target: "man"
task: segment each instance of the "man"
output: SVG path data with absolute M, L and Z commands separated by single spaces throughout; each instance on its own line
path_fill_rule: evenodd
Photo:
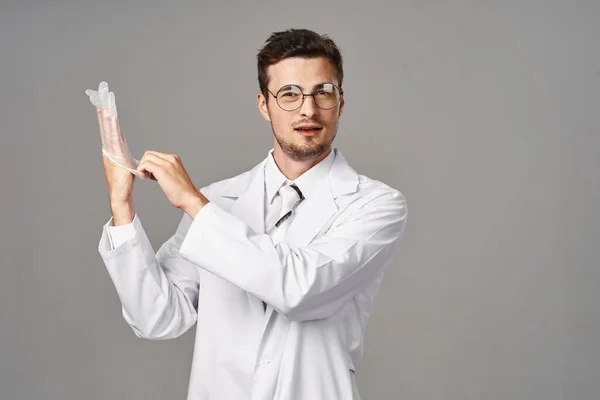
M 363 336 L 373 300 L 386 269 L 393 258 L 404 229 L 407 213 L 405 197 L 393 188 L 355 172 L 337 149 L 332 147 L 344 105 L 342 57 L 333 40 L 304 29 L 272 33 L 258 55 L 258 109 L 272 127 L 275 147 L 249 172 L 196 189 L 177 155 L 147 150 L 136 170 L 156 180 L 171 203 L 184 212 L 175 234 L 154 253 L 131 201 L 134 175 L 103 158 L 112 216 L 104 228 L 98 248 L 122 303 L 123 316 L 138 337 L 150 339 L 177 338 L 197 323 L 188 399 L 261 400 L 308 400 L 359 399 L 354 372 L 363 350 Z

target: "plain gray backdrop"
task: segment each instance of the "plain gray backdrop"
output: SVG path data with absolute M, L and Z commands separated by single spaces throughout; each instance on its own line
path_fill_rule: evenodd
M 238 174 L 261 162 L 273 144 L 271 128 L 257 111 L 256 53 L 271 32 L 292 27 L 306 27 L 332 36 L 345 56 L 345 110 L 335 144 L 358 172 L 388 183 L 407 196 L 409 213 L 403 242 L 377 296 L 367 332 L 365 356 L 356 374 L 363 399 L 457 400 L 556 399 L 600 399 L 600 240 L 600 2 L 594 1 L 446 1 L 422 0 L 389 2 L 305 1 L 216 2 L 100 1 L 0 1 L 0 165 L 1 169 L 0 396 L 2 400 L 57 399 L 185 399 L 189 377 L 194 329 L 177 340 L 159 342 L 137 339 L 121 316 L 120 303 L 97 250 L 102 226 L 110 217 L 95 110 L 84 93 L 105 79 L 116 95 L 122 129 L 136 158 L 149 149 L 180 154 L 197 187 Z M 169 204 L 156 182 L 136 180 L 134 202 L 155 249 L 174 232 L 181 213 Z

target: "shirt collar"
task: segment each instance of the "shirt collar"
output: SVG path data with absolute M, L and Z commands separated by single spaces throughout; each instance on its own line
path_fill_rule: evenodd
M 326 177 L 334 160 L 335 152 L 333 149 L 324 159 L 293 181 L 287 179 L 277 166 L 273 157 L 273 148 L 269 152 L 265 168 L 265 186 L 268 205 L 270 204 L 282 185 L 294 183 L 300 190 L 307 200 L 313 194 L 321 180 Z

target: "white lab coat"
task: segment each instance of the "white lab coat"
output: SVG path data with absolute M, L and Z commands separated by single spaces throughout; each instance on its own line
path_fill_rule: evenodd
M 355 366 L 362 357 L 364 333 L 374 297 L 381 283 L 384 272 L 394 257 L 403 232 L 407 215 L 406 200 L 400 192 L 380 182 L 358 174 L 349 166 L 339 150 L 335 149 L 335 158 L 327 176 L 311 196 L 301 203 L 289 228 L 286 241 L 275 246 L 268 235 L 264 234 L 264 161 L 241 175 L 209 185 L 200 190 L 210 201 L 192 221 L 185 213 L 175 233 L 155 254 L 137 215 L 134 220 L 135 235 L 115 249 L 111 248 L 105 224 L 100 241 L 99 250 L 122 304 L 123 316 L 138 337 L 150 339 L 168 339 L 180 336 L 196 323 L 196 337 L 187 400 L 347 400 L 359 398 L 354 375 Z M 263 300 L 267 305 L 267 312 L 263 311 Z

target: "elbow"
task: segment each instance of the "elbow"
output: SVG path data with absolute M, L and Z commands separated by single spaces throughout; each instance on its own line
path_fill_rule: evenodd
M 130 327 L 137 338 L 149 340 L 154 340 L 154 338 L 145 330 L 143 331 L 139 328 L 133 325 L 130 325 Z
M 189 318 L 184 318 L 180 315 L 174 315 L 166 319 L 164 315 L 138 323 L 134 322 L 127 314 L 124 308 L 123 311 L 123 316 L 137 338 L 151 340 L 165 340 L 178 338 L 182 335 L 194 324 L 195 320 L 189 316 Z
M 165 340 L 174 339 L 179 337 L 188 330 L 190 326 L 182 326 L 178 327 L 179 329 L 174 328 L 169 330 L 167 327 L 147 326 L 142 329 L 138 327 L 131 325 L 132 330 L 136 336 L 141 339 L 152 340 Z
M 134 332 L 135 336 L 141 339 L 150 340 L 164 340 L 173 339 L 179 336 L 179 335 L 170 334 L 165 332 L 160 332 L 154 329 L 146 329 L 140 330 L 139 328 L 131 326 L 133 332 Z

